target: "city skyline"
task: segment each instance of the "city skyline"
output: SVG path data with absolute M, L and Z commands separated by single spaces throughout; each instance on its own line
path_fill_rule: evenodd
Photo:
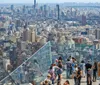
M 80 2 L 87 3 L 98 3 L 96 2 L 100 3 L 100 1 L 98 0 L 93 1 L 95 0 L 80 0 L 82 1 L 78 0 L 72 0 L 68 1 L 64 0 L 58 0 L 60 1 L 56 0 L 48 0 L 50 1 L 46 0 L 37 0 L 37 3 L 60 3 L 69 2 L 73 2 L 82 3 Z M 32 3 L 33 2 L 34 4 L 34 0 L 8 0 L 10 1 L 6 0 L 2 0 L 0 1 L 1 5 L 3 3 Z

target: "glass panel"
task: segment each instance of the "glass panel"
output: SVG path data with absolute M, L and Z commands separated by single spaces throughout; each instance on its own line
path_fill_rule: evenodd
M 45 77 L 46 79 L 47 72 L 49 67 L 52 62 L 51 51 L 51 46 L 49 41 L 47 44 L 46 44 L 41 48 L 33 55 L 27 60 L 24 62 L 16 69 L 5 78 L 4 79 L 0 81 L 0 85 L 19 85 L 25 83 L 29 83 L 33 81 L 34 81 L 39 85 L 38 83 L 40 83 Z

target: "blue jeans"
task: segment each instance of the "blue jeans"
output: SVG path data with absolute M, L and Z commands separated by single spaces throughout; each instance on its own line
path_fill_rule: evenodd
M 53 85 L 55 80 L 53 79 L 52 79 L 52 83 Z
M 71 73 L 70 75 L 71 71 L 71 68 L 67 68 L 66 71 L 66 77 L 69 78 L 70 78 L 70 77 Z

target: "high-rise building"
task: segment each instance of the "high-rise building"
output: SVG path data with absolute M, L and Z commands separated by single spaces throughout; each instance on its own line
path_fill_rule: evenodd
M 34 10 L 36 7 L 36 0 L 34 0 Z
M 26 10 L 26 6 L 24 4 L 23 8 L 23 12 L 24 14 Z
M 31 34 L 31 42 L 35 42 L 36 40 L 36 34 L 34 30 L 33 30 Z
M 44 5 L 44 17 L 46 17 L 47 13 L 47 5 Z
M 11 9 L 13 12 L 14 8 L 14 5 L 11 5 Z
M 86 25 L 86 16 L 84 15 L 82 15 L 82 24 L 83 26 Z
M 11 65 L 10 60 L 11 59 L 3 58 L 3 66 L 6 71 L 7 71 L 7 66 L 10 65 Z
M 57 18 L 59 21 L 60 15 L 60 9 L 58 4 L 56 5 L 57 9 Z
M 27 42 L 22 41 L 20 42 L 21 48 L 21 50 L 25 50 L 27 45 Z
M 10 50 L 9 54 L 10 58 L 11 64 L 14 65 L 14 61 L 15 62 L 17 57 L 16 46 L 13 46 Z
M 19 26 L 20 28 L 22 24 L 20 19 L 16 19 L 15 24 L 16 30 Z
M 96 29 L 95 32 L 95 38 L 100 40 L 100 29 Z
M 30 43 L 31 39 L 31 30 L 28 28 L 23 31 L 23 36 L 22 34 L 23 41 L 29 41 Z

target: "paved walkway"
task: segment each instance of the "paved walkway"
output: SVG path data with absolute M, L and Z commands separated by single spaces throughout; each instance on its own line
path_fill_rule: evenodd
M 82 79 L 81 84 L 82 85 L 88 85 L 86 83 L 86 79 Z M 70 83 L 70 85 L 74 85 L 74 79 L 68 79 Z M 99 85 L 99 81 L 95 82 L 93 82 L 92 85 Z M 63 84 L 66 80 L 67 79 L 63 79 L 62 82 L 62 84 L 60 85 L 64 85 Z M 56 84 L 55 83 L 55 85 L 56 85 Z
M 63 75 L 63 79 L 62 80 L 61 85 L 63 85 L 63 83 L 67 80 L 69 80 L 70 84 L 70 85 L 74 85 L 74 79 L 66 79 L 66 77 L 65 72 L 61 75 Z M 87 85 L 86 82 L 86 78 L 82 78 L 81 83 L 81 85 Z M 92 83 L 92 85 L 99 85 L 100 81 L 98 79 L 97 81 Z M 55 85 L 57 85 L 56 83 Z

